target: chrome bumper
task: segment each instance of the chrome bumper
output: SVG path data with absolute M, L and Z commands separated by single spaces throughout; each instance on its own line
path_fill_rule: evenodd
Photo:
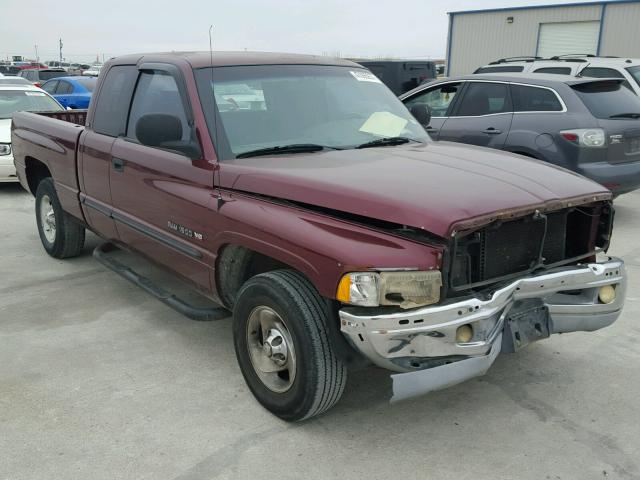
M 505 323 L 510 311 L 520 300 L 537 299 L 548 312 L 548 334 L 578 331 L 593 331 L 610 325 L 617 319 L 623 306 L 626 288 L 626 274 L 623 261 L 610 257 L 606 262 L 559 268 L 534 276 L 519 279 L 497 290 L 488 298 L 473 297 L 451 303 L 379 315 L 362 315 L 367 310 L 345 307 L 340 312 L 341 330 L 353 346 L 376 365 L 398 372 L 411 372 L 393 376 L 394 389 L 405 390 L 418 382 L 426 387 L 421 392 L 436 390 L 485 373 L 500 351 Z M 598 300 L 598 289 L 605 285 L 614 285 L 616 293 L 615 300 L 607 305 Z M 472 340 L 463 344 L 455 340 L 458 327 L 469 324 L 473 330 Z

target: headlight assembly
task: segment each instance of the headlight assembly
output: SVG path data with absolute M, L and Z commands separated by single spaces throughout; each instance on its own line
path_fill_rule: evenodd
M 336 298 L 343 303 L 360 306 L 387 306 L 392 305 L 404 308 L 410 308 L 438 303 L 440 296 L 440 289 L 442 285 L 441 271 L 433 270 L 431 271 L 364 272 L 355 272 L 344 275 L 340 281 L 337 289 Z

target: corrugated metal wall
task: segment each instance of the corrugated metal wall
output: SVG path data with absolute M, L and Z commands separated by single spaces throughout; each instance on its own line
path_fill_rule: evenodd
M 525 55 L 535 55 L 537 46 L 539 23 L 600 20 L 602 7 L 599 3 L 592 6 L 574 6 L 550 8 L 542 8 L 475 13 L 462 13 L 453 15 L 451 37 L 449 75 L 469 74 L 478 67 L 500 58 Z M 614 5 L 608 5 L 606 15 L 614 11 Z M 627 7 L 634 4 L 615 5 L 615 9 Z M 637 29 L 640 24 L 636 23 L 627 27 Z M 513 17 L 513 23 L 507 23 L 507 17 Z
M 602 36 L 600 54 L 605 55 L 624 56 L 636 58 L 640 58 L 640 3 L 625 3 L 621 4 L 606 4 L 604 15 L 604 27 L 602 32 Z

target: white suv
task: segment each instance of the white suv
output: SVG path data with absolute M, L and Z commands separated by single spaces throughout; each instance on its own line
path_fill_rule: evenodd
M 473 74 L 494 73 L 512 73 L 516 72 L 558 74 L 587 77 L 604 78 L 621 78 L 625 79 L 624 85 L 640 97 L 640 59 L 636 59 L 621 57 L 600 57 L 589 55 L 566 55 L 545 59 L 534 57 L 516 57 L 498 60 L 477 69 Z

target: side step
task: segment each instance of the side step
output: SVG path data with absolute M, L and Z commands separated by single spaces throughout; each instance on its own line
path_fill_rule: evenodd
M 141 275 L 117 260 L 109 257 L 108 253 L 119 248 L 113 244 L 107 241 L 94 249 L 93 254 L 94 258 L 103 265 L 121 276 L 135 284 L 164 303 L 192 320 L 201 321 L 207 321 L 218 320 L 229 317 L 231 315 L 229 311 L 222 307 L 213 308 L 197 307 L 188 304 L 179 298 L 155 284 L 149 279 Z

